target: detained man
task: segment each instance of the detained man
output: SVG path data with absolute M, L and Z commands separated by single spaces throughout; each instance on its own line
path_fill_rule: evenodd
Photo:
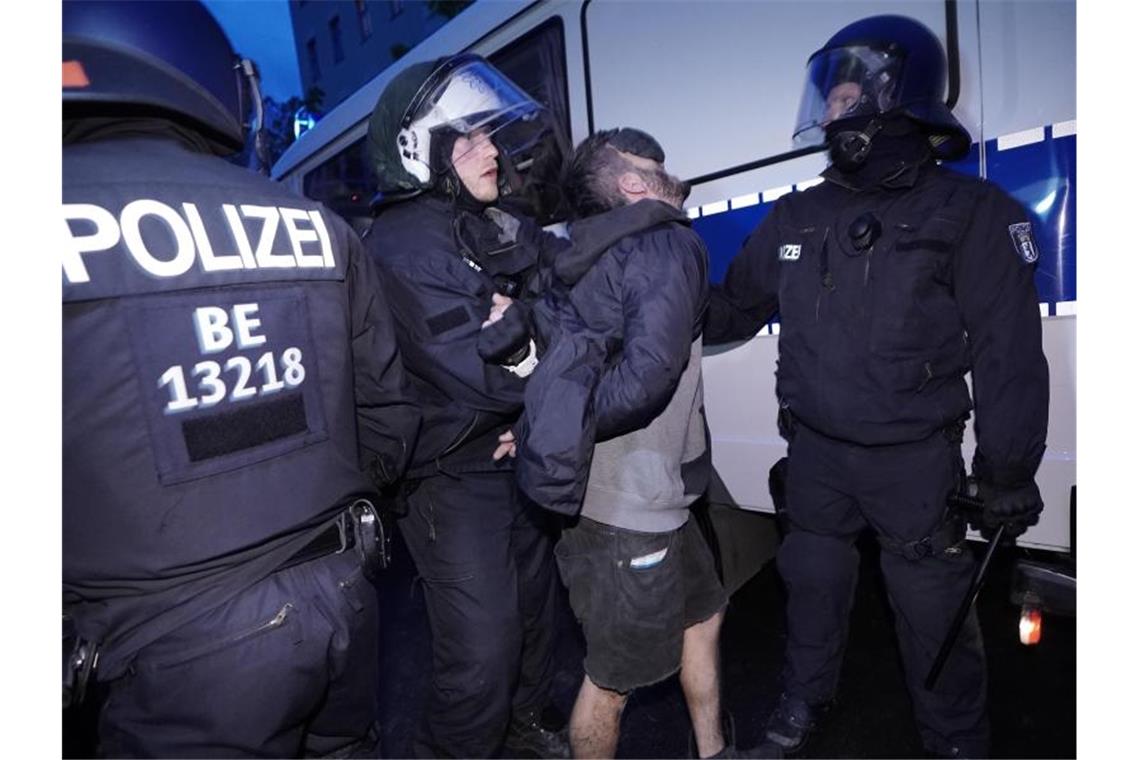
M 545 300 L 534 308 L 537 323 L 557 326 L 529 383 L 523 417 L 505 446 L 517 446 L 518 476 L 524 491 L 544 506 L 575 517 L 555 548 L 559 568 L 586 640 L 585 675 L 570 719 L 570 743 L 575 757 L 614 757 L 622 713 L 632 690 L 659 682 L 679 671 L 699 757 L 732 757 L 736 752 L 722 725 L 717 641 L 727 597 L 715 573 L 711 552 L 688 510 L 707 485 L 710 463 L 702 401 L 701 326 L 707 299 L 707 250 L 680 208 L 689 188 L 664 170 L 664 151 L 654 138 L 638 129 L 601 131 L 578 146 L 568 168 L 564 189 L 578 219 L 569 226 L 574 246 L 556 257 Z M 488 322 L 505 319 L 510 307 L 492 314 Z

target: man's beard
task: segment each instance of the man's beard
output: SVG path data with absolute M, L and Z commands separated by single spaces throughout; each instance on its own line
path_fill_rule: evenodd
M 675 207 L 680 208 L 692 190 L 689 183 L 667 174 L 663 169 L 658 169 L 645 178 L 655 194 Z

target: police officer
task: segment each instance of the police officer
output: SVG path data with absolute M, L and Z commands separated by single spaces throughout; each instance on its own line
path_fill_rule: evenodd
M 381 208 L 365 241 L 379 271 L 381 287 L 392 301 L 398 340 L 425 423 L 408 471 L 408 512 L 398 523 L 424 583 L 432 639 L 433 667 L 431 701 L 413 748 L 421 756 L 486 757 L 506 747 L 550 757 L 568 754 L 565 736 L 545 730 L 539 720 L 551 686 L 556 578 L 544 513 L 516 490 L 510 457 L 502 456 L 498 442 L 520 413 L 525 380 L 536 364 L 536 351 L 522 297 L 538 260 L 565 245 L 523 217 L 506 213 L 498 203 L 518 152 L 540 143 L 543 123 L 540 106 L 477 55 L 462 55 L 412 65 L 397 74 L 381 94 L 369 123 L 369 148 L 381 195 Z M 482 329 L 493 304 L 501 306 L 503 317 Z
M 374 590 L 362 576 L 361 559 L 376 565 L 380 547 L 372 492 L 401 473 L 418 427 L 387 311 L 358 238 L 329 210 L 224 159 L 242 148 L 247 65 L 237 60 L 222 29 L 200 3 L 65 2 L 63 10 L 63 427 L 63 610 L 78 635 L 71 649 L 72 699 L 94 675 L 108 694 L 100 715 L 100 754 L 116 756 L 294 756 L 376 750 L 377 612 Z
M 935 690 L 927 692 L 922 683 L 971 579 L 974 562 L 962 545 L 965 527 L 945 507 L 962 474 L 960 435 L 972 407 L 978 444 L 972 467 L 986 502 L 985 522 L 1017 535 L 1036 522 L 1043 503 L 1033 479 L 1044 450 L 1048 407 L 1048 381 L 1033 274 L 1038 253 L 1026 210 L 993 184 L 946 170 L 937 160 L 961 158 L 971 139 L 942 101 L 947 65 L 938 39 L 922 25 L 902 16 L 879 16 L 852 23 L 811 56 L 796 132 L 797 141 L 826 140 L 832 160 L 821 185 L 781 198 L 730 266 L 723 288 L 715 290 L 705 334 L 708 343 L 750 337 L 778 308 L 781 322 L 777 387 L 784 433 L 789 442 L 786 481 L 787 532 L 777 562 L 788 591 L 788 635 L 783 694 L 766 727 L 766 738 L 790 752 L 798 750 L 835 693 L 857 574 L 855 537 L 870 525 L 881 543 L 881 563 L 895 616 L 906 676 L 923 743 L 935 755 L 978 757 L 988 752 L 985 662 L 976 617 L 972 612 Z M 973 399 L 963 376 L 972 372 Z

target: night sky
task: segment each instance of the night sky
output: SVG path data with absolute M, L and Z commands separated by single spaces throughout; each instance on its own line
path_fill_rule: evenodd
M 262 92 L 278 101 L 301 95 L 301 83 L 289 9 L 287 0 L 202 0 L 225 30 L 237 52 L 256 61 L 260 71 Z

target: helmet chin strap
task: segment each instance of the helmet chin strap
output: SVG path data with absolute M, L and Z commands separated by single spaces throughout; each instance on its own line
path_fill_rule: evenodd
M 247 58 L 242 58 L 234 63 L 234 68 L 239 74 L 244 85 L 243 96 L 248 100 L 251 111 L 249 122 L 242 125 L 247 131 L 247 145 L 252 143 L 250 154 L 250 168 L 264 175 L 268 175 L 269 171 L 267 136 L 265 132 L 263 102 L 260 86 L 259 70 L 255 62 Z
M 883 124 L 879 119 L 872 119 L 861 131 L 851 130 L 837 132 L 829 142 L 829 154 L 833 164 L 841 171 L 847 173 L 856 171 L 864 165 L 871 150 L 873 137 L 882 130 Z

